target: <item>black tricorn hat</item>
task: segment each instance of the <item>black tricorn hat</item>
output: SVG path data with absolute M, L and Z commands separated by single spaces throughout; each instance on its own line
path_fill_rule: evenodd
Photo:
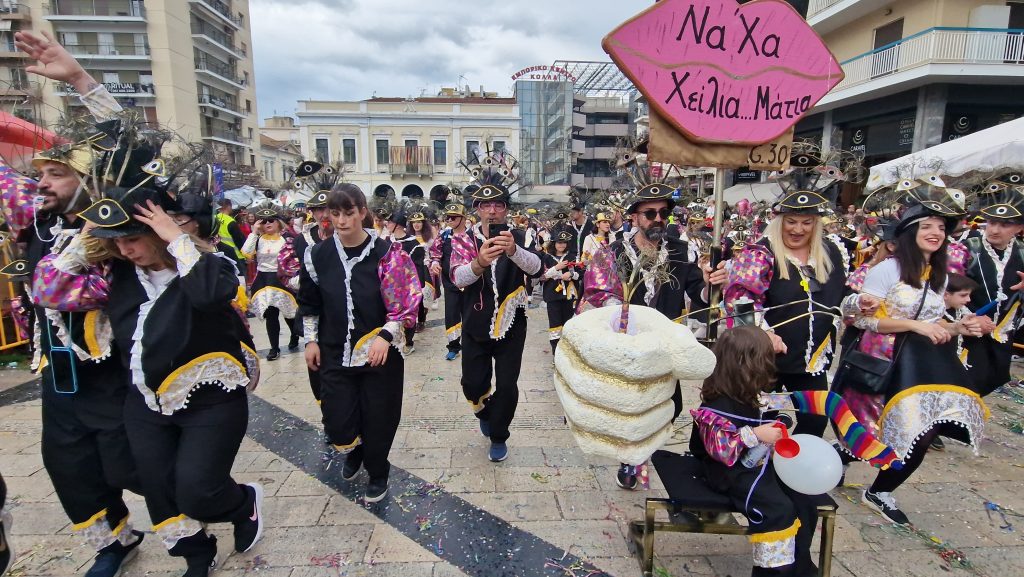
M 1009 186 L 1006 182 L 994 181 L 987 184 L 978 196 L 978 209 L 981 215 L 987 220 L 998 220 L 1014 222 L 1024 222 L 1024 195 L 1018 186 Z
M 255 211 L 255 215 L 258 220 L 268 220 L 281 219 L 282 217 L 279 211 L 274 209 L 270 207 L 264 206 Z
M 825 197 L 815 192 L 806 190 L 796 190 L 786 194 L 777 202 L 773 208 L 774 212 L 781 214 L 793 214 L 824 215 L 828 208 L 829 202 Z
M 672 196 L 675 188 L 663 183 L 651 183 L 642 187 L 633 194 L 629 200 L 626 212 L 629 214 L 633 214 L 639 204 L 646 202 L 657 201 L 667 201 L 669 208 L 674 207 L 675 202 Z
M 508 189 L 504 186 L 500 184 L 493 184 L 489 183 L 481 186 L 473 191 L 471 195 L 474 205 L 487 201 L 501 201 L 507 204 L 511 197 Z
M 150 231 L 149 227 L 134 218 L 137 207 L 145 207 L 148 200 L 170 212 L 181 212 L 181 207 L 176 201 L 154 189 L 145 187 L 126 189 L 122 187 L 107 187 L 104 192 L 106 196 L 93 204 L 77 215 L 97 227 L 89 233 L 96 238 L 113 238 L 138 235 Z
M 555 238 L 555 242 L 570 242 L 573 240 L 573 236 L 566 230 L 564 229 L 557 233 Z
M 319 208 L 323 208 L 327 206 L 328 191 L 319 191 L 310 198 L 305 204 L 307 209 Z

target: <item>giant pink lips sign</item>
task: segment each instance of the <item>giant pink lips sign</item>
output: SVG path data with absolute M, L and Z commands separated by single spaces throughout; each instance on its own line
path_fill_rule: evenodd
M 733 0 L 663 0 L 618 27 L 603 40 L 604 49 L 647 98 L 651 106 L 693 140 L 718 143 L 759 144 L 775 139 L 791 127 L 845 76 L 840 65 L 815 32 L 791 6 L 779 0 L 760 0 L 741 6 Z

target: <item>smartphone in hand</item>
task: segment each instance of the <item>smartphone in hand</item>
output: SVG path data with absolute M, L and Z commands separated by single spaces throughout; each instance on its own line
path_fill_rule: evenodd
M 500 236 L 501 232 L 510 230 L 507 224 L 497 223 L 492 223 L 488 225 L 488 238 L 495 238 Z

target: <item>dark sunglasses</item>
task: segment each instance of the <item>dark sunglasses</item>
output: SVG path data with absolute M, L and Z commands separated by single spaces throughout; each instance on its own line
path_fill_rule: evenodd
M 639 211 L 639 214 L 643 215 L 647 220 L 655 220 L 659 215 L 662 220 L 666 220 L 670 217 L 672 213 L 669 208 L 663 208 L 658 210 L 652 209 L 648 209 L 643 211 Z
M 270 224 L 276 222 L 276 219 L 262 219 L 257 222 L 260 224 Z
M 447 215 L 449 216 L 445 216 L 445 221 L 451 221 L 462 218 L 461 216 Z

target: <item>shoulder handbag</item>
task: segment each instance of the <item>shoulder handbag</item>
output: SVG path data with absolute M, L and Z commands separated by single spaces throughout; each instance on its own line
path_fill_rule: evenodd
M 858 347 L 865 331 L 861 330 L 857 337 L 842 354 L 839 366 L 833 379 L 833 388 L 839 392 L 848 387 L 869 394 L 884 394 L 888 387 L 894 365 L 904 341 L 904 335 L 900 334 L 896 335 L 891 359 L 883 359 L 860 351 Z M 926 281 L 923 286 L 922 297 L 913 318 L 915 320 L 919 317 L 928 293 L 928 285 Z

